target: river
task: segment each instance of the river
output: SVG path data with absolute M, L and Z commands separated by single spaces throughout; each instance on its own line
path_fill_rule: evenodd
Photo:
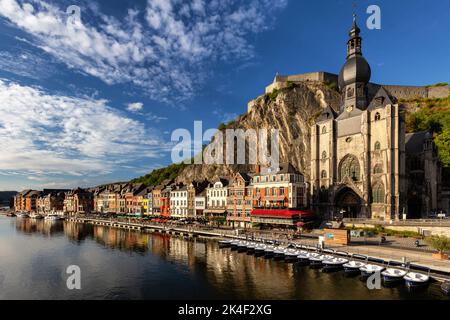
M 86 225 L 67 222 L 38 221 L 0 216 L 0 299 L 229 299 L 293 299 L 297 300 L 324 299 L 450 299 L 443 296 L 438 285 L 434 284 L 420 292 L 409 292 L 404 285 L 372 291 L 357 277 L 346 277 L 342 272 L 328 273 L 312 269 L 232 252 L 228 249 L 219 249 L 216 241 L 203 239 L 187 240 L 177 237 L 159 234 L 150 234 L 99 226 Z M 68 290 L 66 283 L 70 275 L 66 273 L 67 267 L 77 265 L 81 271 L 81 290 Z

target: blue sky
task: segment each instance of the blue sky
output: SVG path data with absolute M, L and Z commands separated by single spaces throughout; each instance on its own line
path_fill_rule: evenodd
M 276 74 L 294 74 L 313 71 L 338 72 L 345 59 L 347 37 L 351 23 L 354 1 L 348 0 L 270 0 L 185 0 L 75 1 L 0 0 L 0 190 L 17 190 L 28 188 L 89 186 L 107 182 L 124 181 L 170 163 L 171 133 L 179 127 L 193 131 L 194 120 L 201 120 L 205 129 L 213 128 L 245 112 L 247 102 L 261 94 Z M 363 51 L 373 70 L 372 82 L 388 84 L 421 85 L 450 81 L 450 1 L 444 0 L 360 1 L 356 9 L 364 40 Z M 380 6 L 382 15 L 382 30 L 368 30 L 365 25 L 367 7 L 373 4 Z M 68 20 L 65 8 L 76 4 L 81 10 L 80 21 L 73 17 Z

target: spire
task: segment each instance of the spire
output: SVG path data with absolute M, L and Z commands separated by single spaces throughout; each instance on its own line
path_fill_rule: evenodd
M 347 60 L 348 59 L 356 55 L 362 55 L 362 38 L 360 37 L 360 33 L 361 31 L 357 24 L 356 17 L 357 17 L 355 13 L 353 15 L 353 20 L 352 27 L 349 34 L 350 38 L 348 42 L 347 56 Z

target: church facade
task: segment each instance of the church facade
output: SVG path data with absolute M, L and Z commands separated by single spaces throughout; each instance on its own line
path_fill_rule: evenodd
M 376 93 L 369 94 L 368 88 L 371 75 L 371 68 L 363 56 L 360 30 L 354 19 L 347 47 L 347 59 L 339 75 L 339 86 L 342 96 L 342 103 L 338 113 L 330 107 L 325 108 L 311 128 L 311 189 L 313 206 L 327 218 L 359 218 L 388 220 L 397 219 L 406 212 L 407 200 L 405 133 L 405 122 L 398 103 L 383 87 L 379 87 Z

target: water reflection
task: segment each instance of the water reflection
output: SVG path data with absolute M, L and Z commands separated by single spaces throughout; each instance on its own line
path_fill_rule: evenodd
M 340 273 L 325 273 L 321 271 L 273 261 L 219 249 L 216 242 L 201 239 L 189 240 L 157 233 L 150 234 L 127 230 L 65 222 L 24 219 L 10 219 L 9 224 L 0 216 L 0 240 L 7 244 L 0 260 L 8 262 L 0 265 L 0 278 L 3 274 L 4 290 L 0 290 L 0 298 L 23 298 L 27 299 L 42 298 L 46 299 L 61 298 L 108 299 L 313 299 L 444 299 L 438 287 L 433 285 L 423 293 L 409 294 L 403 286 L 371 291 L 357 278 L 349 278 Z M 83 290 L 79 292 L 68 292 L 64 285 L 64 267 L 75 263 L 87 272 L 83 273 Z M 15 230 L 17 238 L 12 242 L 7 242 L 11 237 L 7 230 Z M 18 255 L 18 247 L 27 247 Z

